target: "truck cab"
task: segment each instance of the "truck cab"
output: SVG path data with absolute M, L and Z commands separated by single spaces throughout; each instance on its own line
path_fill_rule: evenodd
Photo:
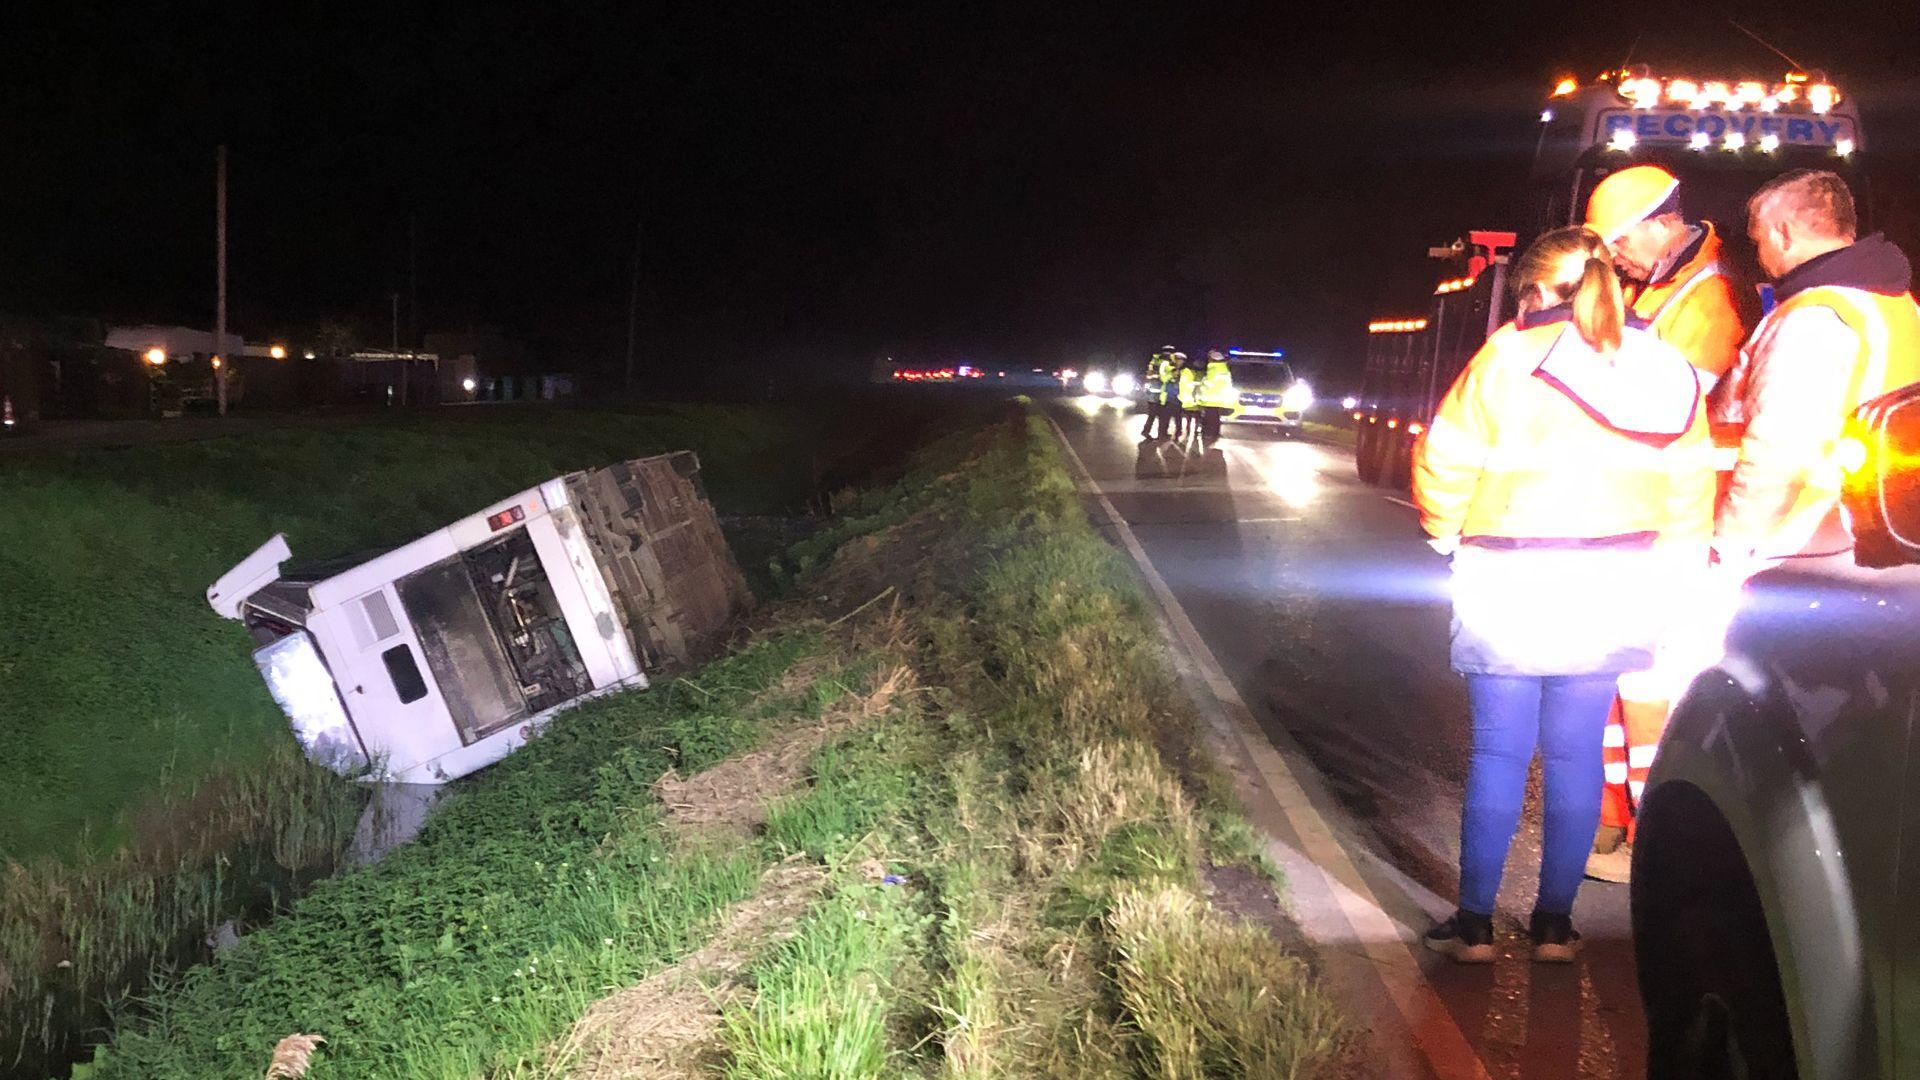
M 1552 88 L 1539 114 L 1528 201 L 1511 214 L 1515 232 L 1476 232 L 1427 254 L 1444 261 L 1440 279 L 1426 300 L 1371 321 L 1361 394 L 1351 416 L 1357 428 L 1355 471 L 1366 483 L 1397 487 L 1409 484 L 1412 450 L 1441 398 L 1480 346 L 1514 311 L 1501 271 L 1506 252 L 1521 250 L 1541 232 L 1581 222 L 1593 187 L 1616 170 L 1656 163 L 1680 179 L 1682 204 L 1688 217 L 1717 223 L 1733 280 L 1760 281 L 1744 228 L 1745 200 L 1766 180 L 1790 168 L 1811 167 L 1837 171 L 1863 196 L 1865 139 L 1855 102 L 1820 72 L 1790 72 L 1778 78 L 1703 78 L 1642 67 L 1605 71 L 1589 81 L 1566 76 Z

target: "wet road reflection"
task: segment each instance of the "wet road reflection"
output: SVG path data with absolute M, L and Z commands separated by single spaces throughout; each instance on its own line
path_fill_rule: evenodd
M 1456 893 L 1459 813 L 1469 747 L 1464 686 L 1447 664 L 1448 567 L 1423 544 L 1412 509 L 1355 480 L 1348 450 L 1233 426 L 1216 447 L 1140 441 L 1142 417 L 1107 403 L 1071 399 L 1051 409 L 1054 417 L 1271 738 L 1298 746 L 1322 773 L 1340 816 L 1354 826 L 1348 853 L 1408 942 L 1451 908 Z M 1447 1015 L 1479 1053 L 1487 1077 L 1642 1077 L 1645 1038 L 1633 976 L 1624 887 L 1586 883 L 1574 916 L 1588 944 L 1580 963 L 1561 969 L 1529 964 L 1523 927 L 1536 883 L 1539 837 L 1536 781 L 1500 896 L 1501 961 L 1490 968 L 1460 968 L 1429 954 L 1411 954 L 1439 994 Z M 1396 1017 L 1392 1029 L 1419 1043 L 1424 1023 Z

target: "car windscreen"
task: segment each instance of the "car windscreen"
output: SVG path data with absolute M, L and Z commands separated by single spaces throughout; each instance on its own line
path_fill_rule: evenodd
M 1228 366 L 1235 386 L 1242 389 L 1269 389 L 1278 393 L 1293 383 L 1294 377 L 1290 366 L 1283 362 L 1263 362 L 1231 361 Z

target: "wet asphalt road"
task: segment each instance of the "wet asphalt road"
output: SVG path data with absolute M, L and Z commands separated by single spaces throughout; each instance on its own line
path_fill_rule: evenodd
M 1142 417 L 1093 398 L 1063 398 L 1047 408 L 1092 477 L 1128 525 L 1269 738 L 1302 750 L 1323 778 L 1343 845 L 1386 911 L 1414 937 L 1456 900 L 1459 813 L 1468 755 L 1469 729 L 1463 683 L 1447 666 L 1446 565 L 1425 547 L 1405 492 L 1366 487 L 1355 478 L 1348 449 L 1231 426 L 1217 450 L 1205 453 L 1139 440 Z M 1539 829 L 1537 775 L 1526 818 L 1511 854 L 1497 917 L 1503 958 L 1490 968 L 1460 967 L 1427 953 L 1418 962 L 1453 1022 L 1478 1054 L 1486 1075 L 1497 1078 L 1642 1077 L 1645 1037 L 1633 975 L 1625 887 L 1587 882 L 1574 915 L 1588 946 L 1572 967 L 1533 966 L 1525 957 L 1524 926 L 1536 883 Z M 1475 1075 L 1470 1071 L 1424 1067 L 1429 1075 Z

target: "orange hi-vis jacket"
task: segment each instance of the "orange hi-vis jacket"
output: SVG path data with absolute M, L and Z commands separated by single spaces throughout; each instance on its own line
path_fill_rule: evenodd
M 1747 330 L 1733 288 L 1721 265 L 1723 244 L 1711 223 L 1701 222 L 1704 234 L 1692 253 L 1661 280 L 1641 286 L 1631 294 L 1630 307 L 1656 337 L 1678 349 L 1702 376 L 1702 383 L 1709 390 L 1734 367 Z
M 1620 349 L 1605 357 L 1583 343 L 1563 308 L 1529 317 L 1496 331 L 1460 374 L 1414 453 L 1414 495 L 1427 534 L 1460 545 L 1454 560 L 1453 665 L 1460 671 L 1520 675 L 1617 673 L 1647 667 L 1678 573 L 1702 563 L 1712 524 L 1714 486 L 1707 425 L 1697 377 L 1679 352 L 1636 326 L 1627 329 Z
M 1790 292 L 1756 328 L 1734 379 L 1732 408 L 1747 425 L 1731 488 L 1720 509 L 1715 545 L 1726 555 L 1766 558 L 1840 553 L 1853 545 L 1838 509 L 1844 472 L 1836 452 L 1848 418 L 1862 403 L 1920 380 L 1920 309 L 1910 293 L 1883 292 L 1841 284 L 1815 284 Z M 1859 244 L 1892 248 L 1876 237 Z M 1811 407 L 1820 411 L 1803 415 L 1787 410 Z M 1781 423 L 1780 414 L 1787 412 L 1793 423 Z M 1819 320 L 1815 308 L 1834 317 Z M 1799 317 L 1814 312 L 1812 323 Z

